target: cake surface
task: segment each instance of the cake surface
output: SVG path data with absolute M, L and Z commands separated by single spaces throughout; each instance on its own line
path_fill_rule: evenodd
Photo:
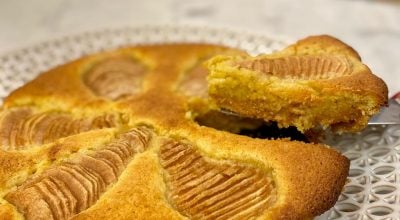
M 206 70 L 202 65 L 203 61 L 217 54 L 243 54 L 243 52 L 218 46 L 194 44 L 169 44 L 131 47 L 87 56 L 44 73 L 34 80 L 13 92 L 5 99 L 0 115 L 0 219 L 255 219 L 304 219 L 319 215 L 334 205 L 345 183 L 349 167 L 349 160 L 335 150 L 321 144 L 311 144 L 285 139 L 271 140 L 248 137 L 200 125 L 194 119 L 194 111 L 207 112 L 204 103 L 207 95 Z M 227 121 L 240 127 L 250 127 L 247 122 Z
M 309 37 L 299 41 L 283 50 L 266 55 L 265 54 L 254 57 L 246 55 L 222 55 L 214 58 L 207 63 L 211 73 L 208 77 L 209 87 L 209 94 L 219 107 L 247 117 L 261 118 L 267 121 L 276 121 L 282 127 L 295 126 L 303 132 L 316 127 L 331 128 L 337 132 L 348 131 L 353 132 L 358 131 L 365 127 L 372 116 L 379 112 L 380 108 L 387 104 L 387 86 L 382 80 L 373 74 L 367 66 L 362 63 L 358 54 L 351 47 L 336 39 L 326 35 Z

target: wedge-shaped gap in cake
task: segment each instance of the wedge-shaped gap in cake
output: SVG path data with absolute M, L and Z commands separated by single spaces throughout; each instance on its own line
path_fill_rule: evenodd
M 75 117 L 69 113 L 52 111 L 39 112 L 27 107 L 22 107 L 20 108 L 4 110 L 0 114 L 0 148 L 4 150 L 20 150 L 29 148 L 30 146 L 50 143 L 60 138 L 65 137 L 87 131 L 97 129 L 115 127 L 122 122 L 118 114 L 106 113 L 97 116 L 85 117 Z
M 145 151 L 148 146 L 152 133 L 149 129 L 142 127 L 138 127 L 120 135 L 110 142 L 101 147 L 86 154 L 79 153 L 36 176 L 17 187 L 17 189 L 8 193 L 5 197 L 6 200 L 17 207 L 17 208 L 27 220 L 34 219 L 69 219 L 75 215 L 87 209 L 96 203 L 104 192 L 106 192 L 112 184 L 116 183 L 129 162 L 134 158 L 135 154 Z
M 290 56 L 274 58 L 262 57 L 249 60 L 234 62 L 232 65 L 258 72 L 264 73 L 270 76 L 275 76 L 281 78 L 303 80 L 309 80 L 330 79 L 351 74 L 353 70 L 352 63 L 345 56 L 313 55 L 305 55 L 301 56 Z
M 263 120 L 259 119 L 244 117 L 235 114 L 231 114 L 223 113 L 228 111 L 209 110 L 208 112 L 198 114 L 194 117 L 194 121 L 200 125 L 213 128 L 218 130 L 225 131 L 235 134 L 242 135 L 254 138 L 266 139 L 270 139 L 289 138 L 292 140 L 296 140 L 306 142 L 310 142 L 312 138 L 313 133 L 309 131 L 304 134 L 297 129 L 296 127 L 292 126 L 285 128 L 280 128 L 276 122 L 267 122 Z
M 161 146 L 159 155 L 161 164 L 166 173 L 165 178 L 168 189 L 167 196 L 172 206 L 182 214 L 192 219 L 244 219 L 255 218 L 261 214 L 275 203 L 276 199 L 276 189 L 271 172 L 246 164 L 233 161 L 215 159 L 205 156 L 201 153 L 191 144 L 183 143 L 169 139 Z
M 134 58 L 127 56 L 120 56 L 116 57 L 112 57 L 106 58 L 93 65 L 87 72 L 83 74 L 83 82 L 92 92 L 98 96 L 113 100 L 117 100 L 122 98 L 140 93 L 143 89 L 143 84 L 144 78 L 148 70 L 144 64 Z

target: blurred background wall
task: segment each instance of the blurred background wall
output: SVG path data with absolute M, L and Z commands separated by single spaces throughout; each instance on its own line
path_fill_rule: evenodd
M 368 64 L 375 73 L 385 79 L 392 93 L 400 91 L 400 1 L 344 0 L 195 0 L 58 0 L 0 0 L 0 54 L 39 42 L 58 37 L 88 31 L 109 28 L 147 24 L 192 24 L 244 30 L 270 35 L 286 36 L 294 40 L 305 36 L 317 34 L 330 34 L 339 38 L 353 46 L 360 54 L 364 62 Z

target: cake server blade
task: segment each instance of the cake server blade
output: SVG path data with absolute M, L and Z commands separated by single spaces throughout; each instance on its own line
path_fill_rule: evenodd
M 370 125 L 385 125 L 396 124 L 400 124 L 400 93 L 397 93 L 397 94 L 390 99 L 389 99 L 388 103 L 388 107 L 383 107 L 380 112 L 380 113 L 371 118 L 368 123 Z

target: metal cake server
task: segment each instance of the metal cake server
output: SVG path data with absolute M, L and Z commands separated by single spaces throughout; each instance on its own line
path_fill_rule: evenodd
M 397 94 L 390 99 L 389 99 L 388 103 L 388 107 L 384 107 L 381 109 L 380 113 L 371 118 L 368 123 L 370 125 L 383 125 L 396 124 L 400 124 L 400 93 L 397 93 Z

